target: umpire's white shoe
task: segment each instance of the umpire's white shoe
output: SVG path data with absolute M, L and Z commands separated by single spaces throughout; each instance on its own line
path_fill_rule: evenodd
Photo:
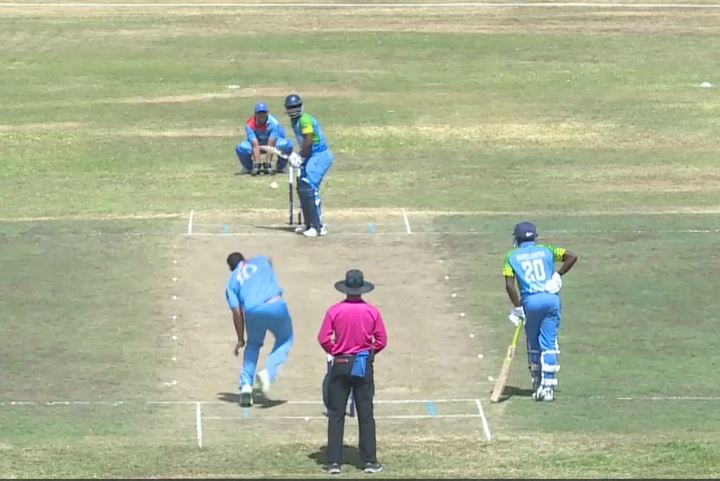
M 324 236 L 328 234 L 327 228 L 324 224 L 320 229 L 319 233 L 315 228 L 311 227 L 306 229 L 301 232 L 303 236 L 309 237 L 313 237 Z
M 263 369 L 257 373 L 256 377 L 257 377 L 258 386 L 263 395 L 267 398 L 271 383 L 269 374 L 267 370 Z
M 308 231 L 309 227 L 304 225 L 297 227 L 294 232 L 297 234 L 303 234 L 307 229 Z

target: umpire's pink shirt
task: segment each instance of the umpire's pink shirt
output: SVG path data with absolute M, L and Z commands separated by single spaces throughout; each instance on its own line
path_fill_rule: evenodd
M 363 351 L 373 350 L 377 353 L 384 349 L 387 343 L 387 336 L 383 320 L 379 311 L 376 307 L 362 300 L 346 300 L 329 307 L 318 334 L 318 341 L 325 351 L 332 355 L 351 355 Z M 333 332 L 336 338 L 333 342 Z

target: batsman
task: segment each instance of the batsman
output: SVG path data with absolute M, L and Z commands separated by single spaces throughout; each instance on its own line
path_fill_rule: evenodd
M 327 144 L 319 123 L 314 117 L 303 111 L 303 102 L 297 94 L 291 94 L 286 97 L 284 105 L 298 143 L 300 154 L 291 154 L 289 161 L 294 168 L 301 168 L 300 175 L 297 185 L 297 191 L 305 224 L 296 229 L 296 233 L 309 237 L 316 237 L 326 235 L 327 230 L 322 218 L 321 209 L 320 186 L 325 175 L 332 165 L 334 158 Z
M 528 348 L 528 360 L 532 379 L 533 399 L 537 401 L 554 401 L 554 389 L 557 384 L 559 346 L 557 341 L 561 314 L 561 304 L 559 294 L 562 284 L 562 276 L 570 270 L 577 260 L 577 256 L 564 248 L 546 244 L 536 244 L 537 232 L 536 226 L 529 222 L 519 222 L 514 229 L 513 236 L 515 248 L 506 254 L 502 271 L 507 293 L 513 306 L 509 318 L 515 324 L 525 319 L 525 330 Z M 562 262 L 560 268 L 555 272 L 555 262 Z M 516 282 L 520 290 L 519 296 L 516 287 Z

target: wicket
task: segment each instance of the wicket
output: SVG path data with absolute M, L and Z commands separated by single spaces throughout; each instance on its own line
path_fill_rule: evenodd
M 288 224 L 293 226 L 294 216 L 294 198 L 293 187 L 300 175 L 300 169 L 293 167 L 289 162 L 287 166 L 288 172 L 288 198 L 289 202 L 288 211 Z M 275 147 L 269 146 L 260 146 L 260 149 L 265 152 L 271 152 L 284 159 L 288 159 L 289 156 L 283 153 Z M 302 211 L 299 211 L 297 217 L 297 224 L 302 226 Z

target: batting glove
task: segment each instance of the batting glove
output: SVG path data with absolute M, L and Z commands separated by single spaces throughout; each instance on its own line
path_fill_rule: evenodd
M 553 294 L 558 293 L 562 287 L 562 283 L 563 283 L 561 275 L 555 272 L 551 278 L 547 281 L 545 283 L 544 287 L 546 292 Z
M 288 159 L 289 162 L 293 168 L 300 168 L 302 165 L 303 161 L 302 157 L 298 154 L 294 152 L 292 153 L 291 153 Z
M 511 311 L 508 317 L 511 322 L 517 327 L 520 322 L 525 318 L 524 308 L 521 306 L 517 307 L 514 307 Z

